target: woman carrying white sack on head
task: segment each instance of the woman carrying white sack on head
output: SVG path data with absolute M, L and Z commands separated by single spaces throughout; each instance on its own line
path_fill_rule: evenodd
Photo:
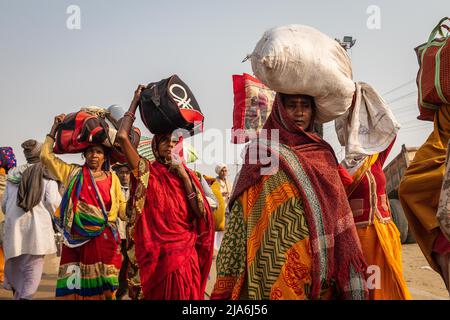
M 345 49 L 336 41 L 312 27 L 300 25 L 289 25 L 267 30 L 250 56 L 255 76 L 272 90 L 289 94 L 301 93 L 314 97 L 317 110 L 316 123 L 324 123 L 335 120 L 337 133 L 340 143 L 346 148 L 345 159 L 341 164 L 351 176 L 350 182 L 344 184 L 353 215 L 364 258 L 371 269 L 367 269 L 367 276 L 375 269 L 379 280 L 369 287 L 369 299 L 411 299 L 410 294 L 403 276 L 400 238 L 399 233 L 391 217 L 386 190 L 386 180 L 382 168 L 393 145 L 398 131 L 400 127 L 390 109 L 376 91 L 367 83 L 353 81 L 351 61 Z

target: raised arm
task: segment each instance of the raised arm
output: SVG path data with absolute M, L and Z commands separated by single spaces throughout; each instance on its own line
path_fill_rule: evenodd
M 40 157 L 41 161 L 56 178 L 66 186 L 69 182 L 68 180 L 71 174 L 78 166 L 65 163 L 64 161 L 56 157 L 53 152 L 53 148 L 55 140 L 56 132 L 60 123 L 64 120 L 65 115 L 63 114 L 58 116 L 54 118 L 54 123 L 49 134 L 48 134 L 44 143 L 41 150 Z
M 134 96 L 129 108 L 122 119 L 121 124 L 117 133 L 115 142 L 120 145 L 121 149 L 125 156 L 128 164 L 133 171 L 138 168 L 140 157 L 136 149 L 130 140 L 129 135 L 132 128 L 133 123 L 135 119 L 135 114 L 140 102 L 140 99 L 142 91 L 146 87 L 143 85 L 139 85 L 134 94 Z

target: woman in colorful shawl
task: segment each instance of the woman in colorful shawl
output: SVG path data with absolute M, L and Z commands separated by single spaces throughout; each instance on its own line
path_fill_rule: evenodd
M 2 203 L 3 195 L 5 191 L 6 187 L 7 175 L 8 171 L 16 166 L 16 158 L 12 148 L 10 147 L 0 147 L 0 203 Z M 3 239 L 4 213 L 0 207 L 0 283 L 4 281 L 4 265 L 5 263 L 4 258 L 3 243 L 2 245 Z
M 171 134 L 155 135 L 152 141 L 152 147 L 156 160 L 152 162 L 140 157 L 128 138 L 134 115 L 140 101 L 141 91 L 146 87 L 141 85 L 137 89 L 129 110 L 124 117 L 116 138 L 127 158 L 127 162 L 132 170 L 133 175 L 132 198 L 130 209 L 127 213 L 129 220 L 128 238 L 129 258 L 137 264 L 144 299 L 167 300 L 199 300 L 204 299 L 205 288 L 212 261 L 214 233 L 214 223 L 211 211 L 200 183 L 194 172 L 187 168 L 174 151 L 182 148 L 181 143 L 174 142 Z
M 365 281 L 365 265 L 351 212 L 340 175 L 338 162 L 330 145 L 313 132 L 315 106 L 313 97 L 301 95 L 286 95 L 277 93 L 271 114 L 263 128 L 269 131 L 263 131 L 256 142 L 259 149 L 259 154 L 267 154 L 272 162 L 278 160 L 280 165 L 266 168 L 267 159 L 253 159 L 252 154 L 256 149 L 255 144 L 250 145 L 230 201 L 230 218 L 217 259 L 217 279 L 211 299 L 346 299 L 364 299 L 368 296 Z M 261 139 L 267 133 L 268 140 Z
M 64 115 L 57 116 L 51 131 L 47 136 L 40 155 L 42 162 L 59 181 L 63 182 L 66 190 L 60 206 L 55 214 L 55 222 L 64 238 L 56 290 L 56 299 L 85 299 L 94 300 L 115 299 L 115 293 L 118 286 L 118 277 L 122 259 L 120 251 L 120 241 L 116 226 L 116 220 L 119 216 L 124 220 L 126 203 L 121 188 L 119 177 L 109 169 L 108 150 L 101 146 L 91 146 L 84 151 L 85 162 L 83 166 L 68 164 L 55 156 L 53 152 L 56 131 L 60 122 L 64 119 Z
M 352 177 L 353 182 L 346 187 L 348 197 L 365 259 L 368 266 L 367 273 L 368 277 L 369 299 L 374 300 L 400 300 L 411 299 L 403 274 L 400 234 L 391 216 L 389 200 L 386 194 L 386 178 L 383 171 L 384 164 L 394 144 L 397 133 L 400 127 L 388 106 L 375 90 L 366 83 L 357 83 L 354 103 L 347 113 L 335 121 L 338 138 L 346 149 L 346 155 L 342 163 Z
M 431 267 L 440 274 L 450 293 L 450 242 L 444 234 L 437 217 L 441 189 L 447 190 L 448 185 L 442 184 L 446 167 L 446 158 L 450 136 L 450 106 L 441 106 L 436 113 L 434 120 L 434 129 L 424 144 L 420 147 L 405 173 L 399 187 L 399 197 L 410 227 L 417 242 Z M 442 204 L 445 208 L 448 204 Z

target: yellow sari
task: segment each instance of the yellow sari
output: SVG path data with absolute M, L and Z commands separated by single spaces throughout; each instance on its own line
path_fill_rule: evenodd
M 434 129 L 426 141 L 417 152 L 414 159 L 408 167 L 400 184 L 399 191 L 399 197 L 410 227 L 412 230 L 416 240 L 432 268 L 437 272 L 441 274 L 440 268 L 432 256 L 432 251 L 434 243 L 439 233 L 439 224 L 436 217 L 442 183 L 445 170 L 445 163 L 447 150 L 447 146 L 450 136 L 450 106 L 442 106 L 436 114 L 434 121 Z
M 366 227 L 358 227 L 357 230 L 365 260 L 368 266 L 367 272 L 368 278 L 369 300 L 410 300 L 411 296 L 403 276 L 400 234 L 395 224 L 392 219 L 386 220 L 381 220 L 377 214 L 375 214 L 374 223 Z M 365 162 L 355 173 L 352 177 L 354 182 L 347 188 L 349 194 L 355 190 L 366 173 L 377 160 L 379 154 L 375 154 L 366 158 Z M 371 189 L 371 193 L 376 191 Z

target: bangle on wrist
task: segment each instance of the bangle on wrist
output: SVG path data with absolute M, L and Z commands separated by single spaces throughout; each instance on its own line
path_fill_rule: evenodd
M 192 192 L 189 196 L 188 194 L 188 199 L 191 200 L 193 199 L 197 196 L 196 192 Z
M 129 117 L 134 121 L 136 118 L 134 114 L 128 111 L 126 112 L 125 112 L 124 116 L 128 116 Z

